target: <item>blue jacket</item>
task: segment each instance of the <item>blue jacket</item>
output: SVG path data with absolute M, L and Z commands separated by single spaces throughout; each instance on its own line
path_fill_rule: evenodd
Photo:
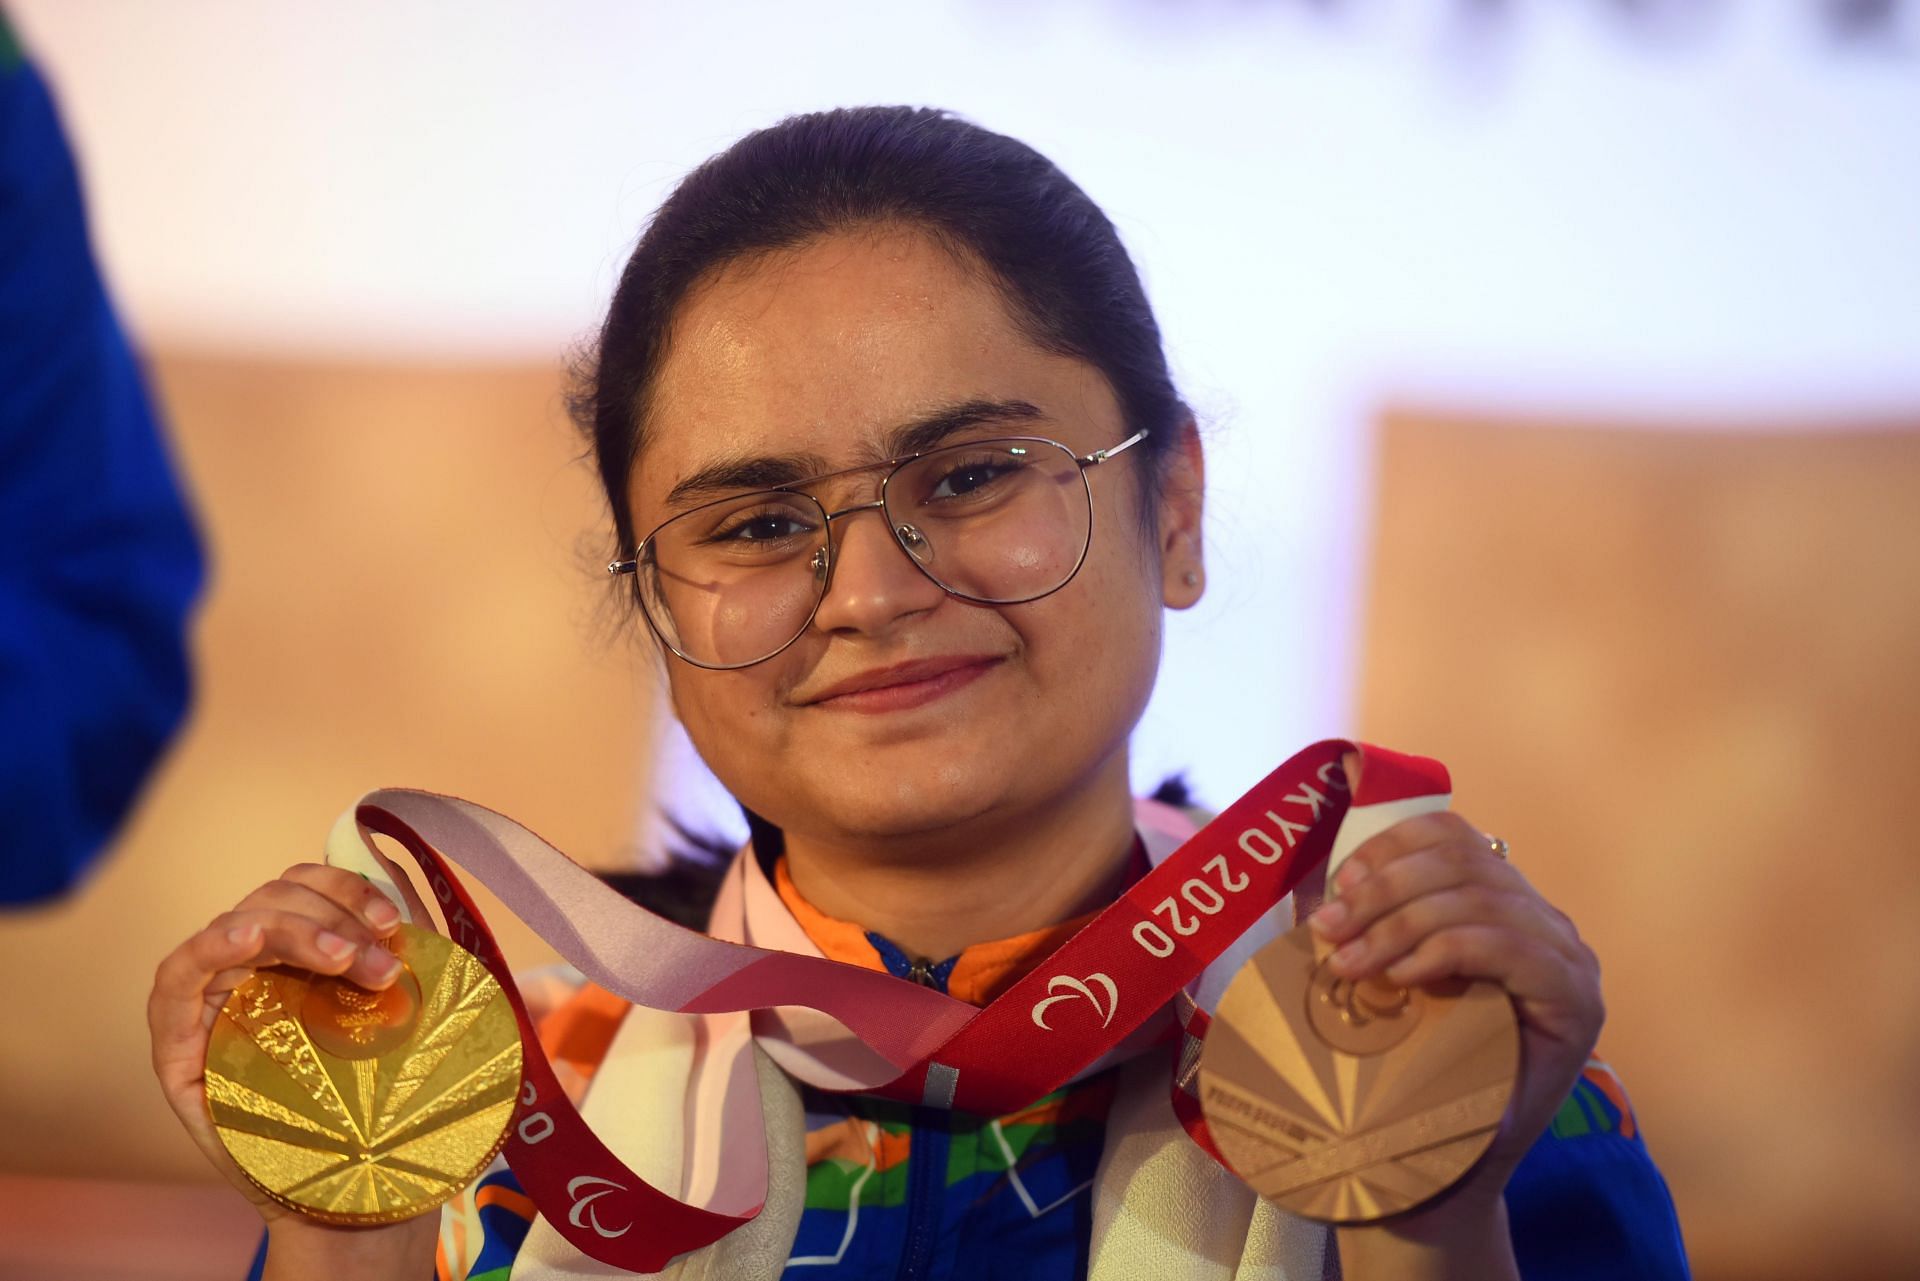
M 0 21 L 0 820 L 9 836 L 0 846 L 0 904 L 33 902 L 69 889 L 113 833 L 186 708 L 190 684 L 183 628 L 203 574 L 198 544 L 171 471 L 133 353 L 110 305 L 89 247 L 79 181 L 47 87 L 20 55 Z

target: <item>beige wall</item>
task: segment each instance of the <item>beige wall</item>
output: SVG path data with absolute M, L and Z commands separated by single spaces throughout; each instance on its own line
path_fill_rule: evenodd
M 1602 958 L 1611 1013 L 1601 1047 L 1621 1072 L 1675 1193 L 1701 1278 L 1889 1277 L 1920 1272 L 1912 1164 L 1920 1129 L 1920 886 L 1910 812 L 1920 781 L 1920 423 L 1856 433 L 1677 433 L 1400 412 L 1381 431 L 1361 725 L 1367 737 L 1445 758 L 1456 776 L 1457 807 L 1512 843 L 1515 861 L 1577 921 Z

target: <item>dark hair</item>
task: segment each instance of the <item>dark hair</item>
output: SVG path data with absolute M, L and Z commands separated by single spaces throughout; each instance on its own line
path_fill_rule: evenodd
M 1138 448 L 1155 464 L 1174 443 L 1177 426 L 1191 415 L 1172 385 L 1157 325 L 1136 270 L 1108 217 L 1058 167 L 1030 147 L 940 110 L 908 107 L 862 107 L 796 115 L 748 135 L 691 171 L 653 215 L 622 274 L 596 341 L 578 368 L 570 408 L 592 451 L 612 511 L 615 554 L 628 555 L 639 540 L 626 494 L 629 476 L 642 447 L 649 401 L 664 359 L 675 311 L 695 286 L 729 264 L 855 228 L 900 225 L 927 230 L 967 263 L 985 270 L 1025 334 L 1044 350 L 1085 360 L 1103 373 L 1131 430 L 1152 431 Z M 622 888 L 645 903 L 673 904 L 680 916 L 699 912 L 717 872 L 696 841 L 659 877 L 623 878 Z M 749 813 L 756 850 L 764 859 L 777 854 L 778 830 Z M 1152 478 L 1141 485 L 1143 513 L 1150 526 L 1159 485 Z
M 803 114 L 747 135 L 691 172 L 654 214 L 623 272 L 596 342 L 578 370 L 570 404 L 575 421 L 589 441 L 612 512 L 616 553 L 629 554 L 638 540 L 626 494 L 628 479 L 643 442 L 647 405 L 665 355 L 674 312 L 695 285 L 728 264 L 862 226 L 899 224 L 923 228 L 986 269 L 1026 334 L 1043 349 L 1085 360 L 1100 370 L 1114 391 L 1130 428 L 1154 432 L 1139 448 L 1155 460 L 1173 443 L 1173 428 L 1190 414 L 1173 387 L 1155 320 L 1134 265 L 1105 214 L 1058 168 L 1029 146 L 929 107 L 864 107 Z

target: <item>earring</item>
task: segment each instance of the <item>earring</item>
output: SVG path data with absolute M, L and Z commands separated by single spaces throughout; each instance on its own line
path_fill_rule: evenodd
M 1189 587 L 1198 585 L 1200 578 L 1199 574 L 1193 571 L 1186 571 L 1183 575 L 1183 584 Z

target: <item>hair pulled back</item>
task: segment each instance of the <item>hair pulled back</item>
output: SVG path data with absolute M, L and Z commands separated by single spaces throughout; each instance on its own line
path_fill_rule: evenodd
M 1086 360 L 1108 379 L 1130 429 L 1153 431 L 1140 448 L 1156 461 L 1173 442 L 1172 429 L 1188 412 L 1172 385 L 1156 323 L 1137 273 L 1110 220 L 1062 171 L 1031 147 L 940 110 L 906 107 L 861 107 L 796 115 L 748 135 L 691 171 L 656 212 L 629 259 L 570 401 L 574 419 L 589 440 L 613 516 L 616 551 L 625 555 L 639 542 L 627 496 L 628 479 L 643 445 L 648 402 L 664 360 L 675 309 L 702 279 L 739 259 L 801 245 L 825 234 L 890 223 L 922 227 L 987 268 L 1025 334 L 1044 350 Z M 1150 511 L 1155 485 L 1143 486 Z

